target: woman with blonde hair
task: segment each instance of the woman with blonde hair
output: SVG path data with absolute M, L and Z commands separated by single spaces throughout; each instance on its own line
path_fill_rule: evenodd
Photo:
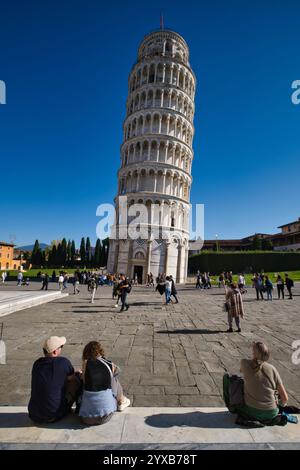
M 277 417 L 279 410 L 278 405 L 285 406 L 288 400 L 288 396 L 283 384 L 280 376 L 276 368 L 267 362 L 269 360 L 270 354 L 268 347 L 262 342 L 254 342 L 252 346 L 252 359 L 242 359 L 240 370 L 244 380 L 244 404 L 232 406 L 230 402 L 230 395 L 229 391 L 230 381 L 228 374 L 225 374 L 223 381 L 223 394 L 225 403 L 231 412 L 236 413 L 243 418 L 255 420 L 267 424 L 272 424 L 272 420 Z
M 130 400 L 124 396 L 122 388 L 120 383 L 116 377 L 117 371 L 117 366 L 105 358 L 105 353 L 100 343 L 96 341 L 92 341 L 85 346 L 82 357 L 83 361 L 82 373 L 83 385 L 83 392 L 79 415 L 84 423 L 90 425 L 94 425 L 103 424 L 109 421 L 115 411 L 122 411 L 130 405 Z

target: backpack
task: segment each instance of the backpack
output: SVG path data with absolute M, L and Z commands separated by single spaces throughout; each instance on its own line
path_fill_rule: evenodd
M 128 283 L 128 287 L 126 288 L 126 292 L 129 293 L 131 292 L 132 288 L 132 284 L 130 283 Z

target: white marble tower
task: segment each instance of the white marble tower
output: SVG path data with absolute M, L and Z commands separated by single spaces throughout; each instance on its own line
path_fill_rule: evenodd
M 151 272 L 155 277 L 160 273 L 171 274 L 176 281 L 182 283 L 186 279 L 188 255 L 191 170 L 193 155 L 192 144 L 194 132 L 193 120 L 196 79 L 189 63 L 189 49 L 184 39 L 176 32 L 169 30 L 160 30 L 148 34 L 143 40 L 138 51 L 138 58 L 129 75 L 129 89 L 127 103 L 127 114 L 124 123 L 123 143 L 121 147 L 121 166 L 118 173 L 118 194 L 115 199 L 116 209 L 118 218 L 120 197 L 126 196 L 128 208 L 134 204 L 143 204 L 147 207 L 149 220 L 148 236 L 134 240 L 117 238 L 110 240 L 108 272 L 123 272 L 133 279 L 136 273 L 140 282 L 145 282 L 147 274 Z M 120 224 L 117 217 L 114 228 L 118 230 Z M 150 228 L 158 230 L 150 235 Z M 160 216 L 156 211 L 159 204 Z

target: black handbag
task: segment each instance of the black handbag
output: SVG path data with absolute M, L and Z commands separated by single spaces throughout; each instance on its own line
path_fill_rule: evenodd
M 235 375 L 229 375 L 229 401 L 231 406 L 242 405 L 246 404 L 245 403 L 244 398 L 244 380 L 241 376 Z

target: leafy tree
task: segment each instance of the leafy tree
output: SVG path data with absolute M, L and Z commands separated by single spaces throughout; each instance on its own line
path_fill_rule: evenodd
M 256 234 L 255 235 L 252 242 L 252 249 L 255 250 L 262 250 L 262 241 L 260 237 Z
M 273 250 L 273 244 L 271 240 L 267 239 L 263 239 L 262 242 L 262 250 L 271 251 Z

